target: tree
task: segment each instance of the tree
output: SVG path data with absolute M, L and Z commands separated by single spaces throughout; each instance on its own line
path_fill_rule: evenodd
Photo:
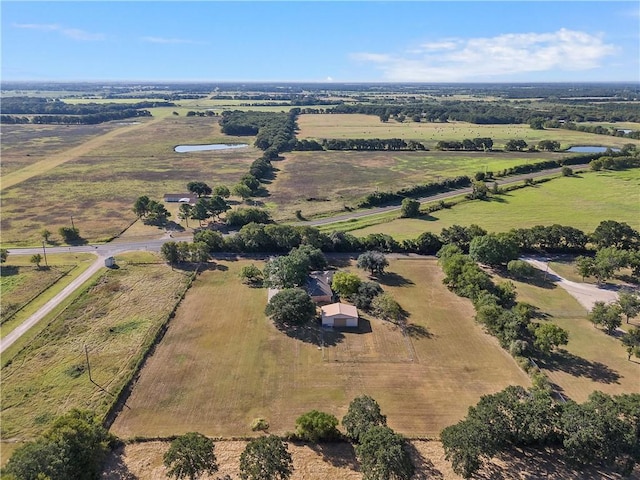
M 81 238 L 79 233 L 79 229 L 75 227 L 62 227 L 59 229 L 59 233 L 62 237 L 65 243 L 71 243 L 79 241 Z
M 347 414 L 342 418 L 342 424 L 346 430 L 346 435 L 352 440 L 359 443 L 367 431 L 374 426 L 386 426 L 386 416 L 381 413 L 380 407 L 376 401 L 370 396 L 362 395 L 352 400 L 349 406 Z
M 195 194 L 199 197 L 206 195 L 210 195 L 212 192 L 212 188 L 205 183 L 200 181 L 192 181 L 187 184 L 188 191 Z
M 373 426 L 362 436 L 360 444 L 355 449 L 361 464 L 361 468 L 363 475 L 363 480 L 410 480 L 415 470 L 406 446 L 406 440 L 387 426 Z
M 627 332 L 623 335 L 621 339 L 622 343 L 626 348 L 628 356 L 629 361 L 632 355 L 640 358 L 640 329 L 633 327 Z
M 398 303 L 389 293 L 382 293 L 373 298 L 371 303 L 371 307 L 375 315 L 380 318 L 386 320 L 396 323 L 398 323 L 404 319 L 404 313 L 401 306 Z
M 383 273 L 386 266 L 388 266 L 388 261 L 385 256 L 381 252 L 375 251 L 368 251 L 358 256 L 357 262 L 357 267 L 361 269 L 370 271 L 371 275 Z
M 16 449 L 7 464 L 3 472 L 13 475 L 17 480 L 60 479 L 95 480 L 101 477 L 102 463 L 115 439 L 102 425 L 92 412 L 74 409 L 63 416 L 56 419 L 47 432 L 40 438 L 33 442 L 27 442 Z
M 42 260 L 42 255 L 38 254 L 33 254 L 30 259 L 30 263 L 32 263 L 36 265 L 37 269 L 40 269 L 40 264 Z
M 253 192 L 252 191 L 248 186 L 243 183 L 235 184 L 232 188 L 232 193 L 237 196 L 241 197 L 244 201 L 248 199 L 252 196 Z
M 212 191 L 213 195 L 218 196 L 225 198 L 229 198 L 231 192 L 230 191 L 228 187 L 224 185 L 218 185 L 220 186 L 215 186 Z
M 409 198 L 405 198 L 402 202 L 401 211 L 401 217 L 405 218 L 409 218 L 416 217 L 420 215 L 420 202 Z
M 150 200 L 148 196 L 140 196 L 135 200 L 133 208 L 133 212 L 140 218 L 146 216 L 149 212 L 149 206 Z
M 505 145 L 505 150 L 508 151 L 522 151 L 528 147 L 527 142 L 521 139 L 510 139 Z
M 0 263 L 4 263 L 7 261 L 8 255 L 8 249 L 6 249 L 2 248 L 1 250 L 0 248 Z
M 470 243 L 469 250 L 469 254 L 472 259 L 477 262 L 493 266 L 505 264 L 518 257 L 518 246 L 515 240 L 512 236 L 503 234 L 490 234 L 473 238 Z
M 606 304 L 601 301 L 596 301 L 591 311 L 588 315 L 588 319 L 595 325 L 593 326 L 603 325 L 607 333 L 612 334 L 622 323 L 621 314 L 622 312 L 618 304 Z
M 629 262 L 629 252 L 626 251 L 613 246 L 600 248 L 597 252 L 593 262 L 592 274 L 596 277 L 598 282 L 606 281 L 614 275 L 616 271 L 626 266 Z
M 40 231 L 40 234 L 43 240 L 48 243 L 51 235 L 52 235 L 52 232 L 45 228 Z
M 178 249 L 178 243 L 171 241 L 169 242 L 165 242 L 161 247 L 161 254 L 169 264 L 173 264 L 178 263 L 180 259 L 180 255 Z
M 293 472 L 293 461 L 285 443 L 279 438 L 273 435 L 258 438 L 249 442 L 240 457 L 240 476 L 242 480 L 286 480 L 290 478 Z
M 331 440 L 339 438 L 340 434 L 337 428 L 338 422 L 337 418 L 333 415 L 315 410 L 312 410 L 302 415 L 296 419 L 296 435 L 303 439 L 314 443 L 325 440 Z
M 573 176 L 573 171 L 571 168 L 567 166 L 563 166 L 561 170 L 562 177 L 563 176 L 567 177 L 569 176 Z
M 619 306 L 623 314 L 625 315 L 627 324 L 629 323 L 629 319 L 637 316 L 640 312 L 640 297 L 637 296 L 629 292 L 621 291 L 619 294 L 617 303 Z
M 568 342 L 568 332 L 560 327 L 551 323 L 544 323 L 537 326 L 534 331 L 534 346 L 538 348 L 542 353 L 548 354 L 560 345 L 566 345 Z
M 541 140 L 538 144 L 538 149 L 545 151 L 556 151 L 560 149 L 560 143 L 556 141 L 550 140 Z
M 525 261 L 521 260 L 510 260 L 507 265 L 507 271 L 516 278 L 525 279 L 531 278 L 535 276 L 537 270 L 532 265 Z
M 442 246 L 442 243 L 438 237 L 434 234 L 430 232 L 423 232 L 414 240 L 413 245 L 415 249 L 416 253 L 427 255 L 435 255 Z
M 245 266 L 241 269 L 240 277 L 244 283 L 254 284 L 258 284 L 262 282 L 263 278 L 263 273 L 256 265 L 252 263 L 251 265 Z
M 612 220 L 606 220 L 601 222 L 591 235 L 591 240 L 598 250 L 607 247 L 615 247 L 619 249 L 626 250 L 636 249 L 640 244 L 640 233 L 624 222 L 619 222 Z
M 285 325 L 304 325 L 310 323 L 314 318 L 316 314 L 316 309 L 315 305 L 308 294 L 304 290 L 297 288 L 287 288 L 275 294 L 268 303 L 265 310 L 266 315 L 270 316 L 276 324 Z
M 360 278 L 356 274 L 347 272 L 336 272 L 333 277 L 331 288 L 341 296 L 347 297 L 356 293 L 362 282 Z
M 368 310 L 371 306 L 372 301 L 375 297 L 383 292 L 383 290 L 378 282 L 372 282 L 368 281 L 366 282 L 362 282 L 358 289 L 358 291 L 350 297 L 350 299 L 358 309 Z
M 190 204 L 184 203 L 180 205 L 178 213 L 178 218 L 181 220 L 185 220 L 187 228 L 188 228 L 188 218 L 192 218 L 193 212 L 193 208 Z
M 585 278 L 594 274 L 595 262 L 593 258 L 584 256 L 577 256 L 575 263 L 576 267 L 576 271 L 582 278 L 583 283 Z
M 167 475 L 170 477 L 175 477 L 179 480 L 184 479 L 194 480 L 204 473 L 212 474 L 218 471 L 218 467 L 214 450 L 214 441 L 201 434 L 196 432 L 191 432 L 180 436 L 171 442 L 169 449 L 164 455 L 163 462 L 167 469 Z
M 306 283 L 309 267 L 309 263 L 308 259 L 300 256 L 294 256 L 289 255 L 272 258 L 268 261 L 264 269 L 265 286 L 272 288 L 290 288 L 302 286 Z

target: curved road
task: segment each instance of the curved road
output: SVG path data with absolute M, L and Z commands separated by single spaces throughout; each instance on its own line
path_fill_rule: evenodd
M 192 241 L 192 235 L 177 235 L 173 237 L 169 235 L 159 239 L 126 240 L 117 239 L 107 244 L 66 247 L 47 247 L 47 253 L 92 253 L 97 255 L 98 259 L 90 267 L 33 315 L 0 341 L 0 354 L 8 348 L 33 326 L 43 318 L 101 268 L 106 257 L 129 251 L 160 251 L 161 246 L 168 241 Z M 320 226 L 378 214 L 401 209 L 401 205 L 391 205 L 310 221 L 293 223 L 295 225 Z M 514 176 L 496 181 L 500 187 L 523 181 L 528 178 L 536 178 L 561 173 L 561 167 L 528 174 Z M 416 199 L 421 203 L 453 197 L 471 192 L 471 188 L 465 188 Z M 42 246 L 33 248 L 15 248 L 7 250 L 10 255 L 32 255 L 42 252 Z M 588 168 L 586 164 L 572 166 L 573 170 Z

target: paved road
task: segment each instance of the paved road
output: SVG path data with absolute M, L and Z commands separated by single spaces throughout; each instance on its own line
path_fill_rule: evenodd
M 401 206 L 396 204 L 387 206 L 368 209 L 363 211 L 355 212 L 314 220 L 293 223 L 293 225 L 318 226 L 347 221 L 352 219 L 365 217 L 391 211 L 400 210 Z M 556 174 L 560 173 L 562 168 L 555 168 L 532 173 L 507 177 L 500 179 L 496 179 L 496 183 L 500 186 L 506 186 L 521 182 L 528 178 L 537 178 Z M 415 199 L 422 203 L 441 200 L 469 193 L 473 190 L 469 187 L 430 196 Z M 574 171 L 588 168 L 589 164 L 571 165 L 571 167 Z
M 547 273 L 552 281 L 559 286 L 564 289 L 589 311 L 592 309 L 596 301 L 602 301 L 606 303 L 612 303 L 618 300 L 618 292 L 612 289 L 602 288 L 592 284 L 574 282 L 560 276 L 549 267 L 548 262 L 532 257 L 523 257 L 522 259 L 526 261 L 538 269 Z
M 98 256 L 97 260 L 86 270 L 81 274 L 36 312 L 23 322 L 10 333 L 0 340 L 0 354 L 16 342 L 20 337 L 41 320 L 77 289 L 81 287 L 87 280 L 104 266 L 104 257 Z

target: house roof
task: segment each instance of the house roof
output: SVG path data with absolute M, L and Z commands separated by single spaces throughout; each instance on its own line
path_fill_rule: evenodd
M 354 306 L 341 303 L 335 303 L 321 307 L 322 315 L 327 316 L 344 315 L 353 317 L 358 318 L 357 308 Z
M 332 296 L 333 294 L 331 287 L 332 272 L 326 272 L 319 271 L 313 272 L 308 277 L 306 286 L 308 294 L 312 297 L 328 296 Z

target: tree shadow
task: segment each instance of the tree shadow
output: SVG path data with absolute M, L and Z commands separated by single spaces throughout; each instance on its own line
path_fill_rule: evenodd
M 406 441 L 405 446 L 411 458 L 413 464 L 415 468 L 415 472 L 411 479 L 420 480 L 443 480 L 444 476 L 442 472 L 436 468 L 432 461 L 423 456 L 412 443 Z
M 413 281 L 393 272 L 386 272 L 375 277 L 382 285 L 388 286 L 399 287 L 410 285 L 414 285 Z
M 338 257 L 331 253 L 328 258 L 329 264 L 330 262 L 330 267 L 337 269 L 350 267 L 351 263 L 354 258 L 350 256 L 342 256 Z
M 274 324 L 277 329 L 291 338 L 299 340 L 303 342 L 315 345 L 319 347 L 324 346 L 336 346 L 344 340 L 344 334 L 340 331 L 324 329 L 320 327 L 320 325 L 314 322 L 312 325 L 298 325 L 275 323 Z
M 565 350 L 561 349 L 539 360 L 541 367 L 550 371 L 562 371 L 576 377 L 586 377 L 596 382 L 608 384 L 614 383 L 618 384 L 621 377 L 619 373 L 612 369 L 608 366 L 600 362 L 593 362 L 573 354 Z
M 359 471 L 359 464 L 357 460 L 354 448 L 351 443 L 343 442 L 336 442 L 334 443 L 310 443 L 306 445 L 316 453 L 321 456 L 323 461 L 330 464 L 335 467 L 340 468 L 347 468 L 354 471 Z
M 179 224 L 174 221 L 168 221 L 164 226 L 165 230 L 173 232 L 175 231 L 178 232 L 184 232 L 186 228 Z
M 404 327 L 404 333 L 409 337 L 415 339 L 426 338 L 430 339 L 435 336 L 430 332 L 429 332 L 427 328 L 421 325 L 409 323 Z
M 131 472 L 124 461 L 124 451 L 123 447 L 119 447 L 110 454 L 107 459 L 104 466 L 101 478 L 103 480 L 138 480 L 138 477 Z
M 19 272 L 20 268 L 19 266 L 7 265 L 2 265 L 0 268 L 0 277 L 10 276 L 17 275 Z

